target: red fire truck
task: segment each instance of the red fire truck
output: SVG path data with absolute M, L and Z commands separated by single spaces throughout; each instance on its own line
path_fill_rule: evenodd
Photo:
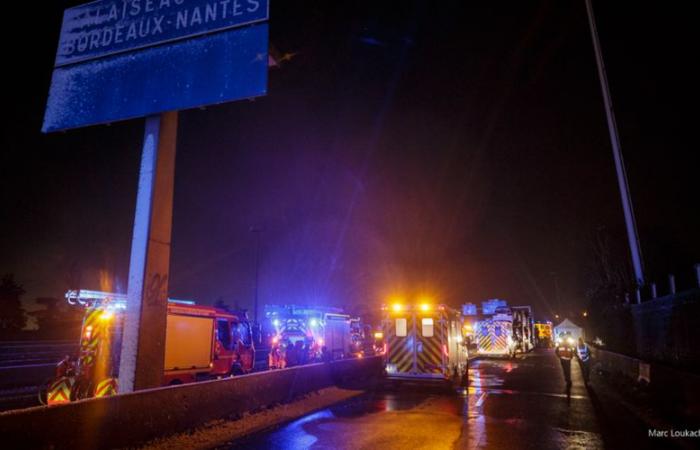
M 163 385 L 171 385 L 251 372 L 254 366 L 255 352 L 249 323 L 244 314 L 238 314 L 207 306 L 195 305 L 194 302 L 169 299 L 167 315 Z M 117 381 L 126 302 L 126 295 L 82 290 L 69 292 L 65 295 L 70 303 L 85 307 L 86 311 L 82 327 L 78 357 L 69 357 L 59 364 L 56 377 L 47 387 L 46 402 L 51 405 L 85 398 L 112 395 L 118 392 Z
M 266 327 L 270 336 L 270 368 L 279 368 L 289 364 L 287 350 L 299 342 L 307 353 L 305 358 L 299 358 L 303 361 L 313 362 L 325 359 L 342 359 L 352 355 L 351 339 L 351 319 L 349 315 L 342 313 L 342 309 L 330 307 L 287 305 L 265 305 Z M 277 363 L 281 359 L 286 361 L 282 364 Z M 297 360 L 292 364 L 300 364 Z

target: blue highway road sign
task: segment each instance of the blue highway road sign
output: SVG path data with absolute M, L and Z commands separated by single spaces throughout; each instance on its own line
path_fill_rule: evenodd
M 265 95 L 267 87 L 268 45 L 268 24 L 263 22 L 268 18 L 269 0 L 110 0 L 91 3 L 66 10 L 42 131 L 50 132 L 147 116 L 167 111 L 187 109 Z
M 269 16 L 269 0 L 100 0 L 65 10 L 55 65 L 60 66 L 118 53 L 183 39 L 267 20 Z

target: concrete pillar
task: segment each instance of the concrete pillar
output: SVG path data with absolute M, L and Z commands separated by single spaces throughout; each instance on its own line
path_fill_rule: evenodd
M 676 290 L 675 277 L 673 274 L 669 274 L 669 292 L 671 295 L 675 295 L 676 294 Z
M 163 377 L 170 253 L 178 112 L 168 112 L 158 116 L 147 117 L 146 123 L 136 204 L 130 261 L 126 311 L 119 374 L 119 392 L 124 393 L 161 386 Z
M 641 304 L 641 291 L 639 287 L 637 287 L 635 292 L 636 298 L 636 304 Z
M 656 299 L 657 297 L 657 290 L 656 283 L 651 283 L 651 295 L 652 299 Z
M 695 267 L 696 277 L 697 285 L 700 289 L 700 264 L 697 264 L 693 267 Z

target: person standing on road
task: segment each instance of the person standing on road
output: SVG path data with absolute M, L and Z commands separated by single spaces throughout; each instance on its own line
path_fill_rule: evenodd
M 567 388 L 571 387 L 571 361 L 574 356 L 574 342 L 572 336 L 563 336 L 560 342 L 557 346 L 555 352 L 559 358 L 562 368 L 564 377 L 566 382 Z
M 305 346 L 303 341 L 300 340 L 295 343 L 295 349 L 297 357 L 297 363 L 300 365 L 306 365 L 308 362 L 307 352 L 305 352 Z
M 333 358 L 331 353 L 326 346 L 323 346 L 321 350 L 322 360 L 324 363 L 328 363 L 332 361 Z
M 278 338 L 274 338 L 272 342 L 272 347 L 269 354 L 269 369 L 279 369 L 283 368 L 283 357 L 280 344 Z
M 288 339 L 285 340 L 285 367 L 292 367 L 298 365 L 299 356 L 297 353 L 296 348 L 292 342 Z
M 588 385 L 589 381 L 590 367 L 590 350 L 588 346 L 584 341 L 583 338 L 579 338 L 578 343 L 576 350 L 577 355 L 585 384 Z

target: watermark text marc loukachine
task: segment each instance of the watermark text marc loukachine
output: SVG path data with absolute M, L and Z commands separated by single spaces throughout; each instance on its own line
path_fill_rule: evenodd
M 648 437 L 663 438 L 700 438 L 700 429 L 691 430 L 687 429 L 683 430 L 665 429 L 648 429 Z

